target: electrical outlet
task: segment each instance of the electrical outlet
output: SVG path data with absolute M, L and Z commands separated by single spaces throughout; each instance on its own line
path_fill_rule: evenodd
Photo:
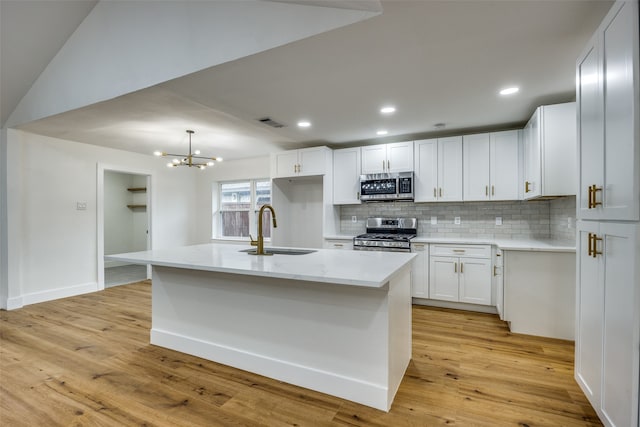
M 437 225 L 437 216 L 431 216 L 430 220 L 430 224 L 433 225 Z
M 87 202 L 77 202 L 76 207 L 77 210 L 86 210 L 87 208 Z
M 496 217 L 495 219 L 495 223 L 497 226 L 501 226 L 503 224 L 502 219 L 502 217 Z
M 352 216 L 351 221 L 352 219 L 352 223 L 356 223 L 357 221 L 357 216 Z
M 461 224 L 461 218 L 459 217 L 454 217 L 454 224 L 459 225 Z

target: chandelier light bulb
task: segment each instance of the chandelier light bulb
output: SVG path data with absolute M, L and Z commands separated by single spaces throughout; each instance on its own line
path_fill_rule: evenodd
M 195 150 L 194 154 L 197 155 L 201 154 L 200 153 L 200 150 Z
M 214 166 L 214 162 L 213 161 L 209 161 L 208 163 L 207 161 L 207 166 Z
M 167 162 L 167 167 L 170 167 L 171 168 L 175 166 L 173 163 L 169 162 L 168 164 Z
M 156 156 L 162 156 L 164 153 L 160 151 L 155 151 L 153 154 Z
M 179 164 L 180 162 L 180 160 L 174 158 L 172 161 L 174 164 Z

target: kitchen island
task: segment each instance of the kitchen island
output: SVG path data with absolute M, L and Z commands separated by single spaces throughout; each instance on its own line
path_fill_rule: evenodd
M 253 256 L 241 251 L 246 247 L 230 244 L 206 244 L 194 246 L 112 255 L 108 259 L 152 265 L 152 318 L 151 343 L 387 411 L 390 407 L 411 357 L 411 262 L 415 254 L 408 253 L 320 250 L 304 255 Z

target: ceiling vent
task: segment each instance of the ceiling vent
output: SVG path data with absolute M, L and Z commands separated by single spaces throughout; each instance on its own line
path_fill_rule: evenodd
M 269 117 L 263 117 L 265 118 L 256 119 L 260 122 L 271 127 L 276 128 L 281 128 L 285 127 L 285 125 L 280 123 L 273 120 Z

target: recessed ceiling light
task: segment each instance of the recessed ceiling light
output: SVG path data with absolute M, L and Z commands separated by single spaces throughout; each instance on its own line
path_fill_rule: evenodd
M 500 90 L 500 95 L 509 95 L 517 93 L 519 90 L 519 88 L 517 87 L 510 87 Z
M 297 126 L 302 128 L 306 128 L 311 126 L 311 123 L 308 121 L 304 120 L 297 122 Z
M 391 114 L 395 112 L 396 110 L 397 109 L 393 106 L 386 106 L 380 109 L 380 113 L 385 114 Z
M 387 130 L 378 130 L 376 133 L 376 134 L 382 136 L 380 135 L 384 135 L 388 134 L 388 131 Z

